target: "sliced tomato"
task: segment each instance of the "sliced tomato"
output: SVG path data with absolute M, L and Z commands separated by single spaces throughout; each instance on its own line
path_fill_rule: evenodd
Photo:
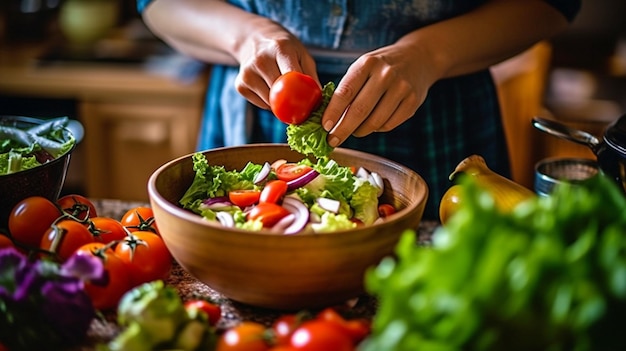
M 387 217 L 395 213 L 396 211 L 395 207 L 389 204 L 380 204 L 378 207 L 378 212 L 380 217 Z
M 286 193 L 288 188 L 287 182 L 283 180 L 277 179 L 276 180 L 272 180 L 267 183 L 261 191 L 260 196 L 259 202 L 263 203 L 266 202 L 272 203 L 276 203 L 280 202 Z
M 255 220 L 260 220 L 263 224 L 264 227 L 271 227 L 284 217 L 290 214 L 288 210 L 279 205 L 275 203 L 269 202 L 261 202 L 251 209 L 248 215 L 248 219 Z
M 285 163 L 281 165 L 276 169 L 276 175 L 278 179 L 285 181 L 290 181 L 298 178 L 312 170 L 312 167 L 306 165 L 294 163 Z
M 229 200 L 234 204 L 240 207 L 245 207 L 250 206 L 258 202 L 260 198 L 261 191 L 257 190 L 235 190 L 228 193 Z

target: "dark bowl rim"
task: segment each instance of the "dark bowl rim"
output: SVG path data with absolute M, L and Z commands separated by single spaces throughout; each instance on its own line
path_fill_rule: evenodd
M 167 162 L 156 169 L 150 176 L 148 182 L 148 193 L 150 202 L 154 202 L 171 214 L 175 215 L 178 218 L 191 221 L 195 224 L 206 226 L 211 224 L 198 215 L 180 207 L 164 198 L 156 189 L 156 180 L 161 173 L 166 169 L 177 163 L 179 163 L 197 153 L 215 152 L 239 148 L 254 148 L 271 146 L 276 148 L 276 146 L 289 148 L 289 145 L 285 143 L 257 143 L 255 144 L 247 144 L 239 146 L 229 146 L 199 151 L 180 156 Z M 337 147 L 334 152 L 349 152 L 358 154 L 359 156 L 377 159 L 414 175 L 423 188 L 423 197 L 422 201 L 416 201 L 396 212 L 386 220 L 359 228 L 337 230 L 327 234 L 338 234 L 359 232 L 363 229 L 376 228 L 384 229 L 404 219 L 407 214 L 417 210 L 419 206 L 424 206 L 429 197 L 429 189 L 427 184 L 421 175 L 411 169 L 396 162 L 380 156 L 353 149 Z M 236 228 L 228 228 L 215 224 L 215 227 L 230 233 L 236 233 L 242 235 L 257 236 L 262 235 L 277 236 L 277 234 L 265 229 L 258 231 L 253 231 Z M 299 238 L 308 237 L 308 235 L 280 235 L 283 237 L 290 237 Z M 328 233 L 318 233 L 315 235 L 324 235 Z

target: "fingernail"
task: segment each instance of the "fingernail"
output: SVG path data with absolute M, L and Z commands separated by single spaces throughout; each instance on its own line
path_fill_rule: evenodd
M 323 127 L 326 131 L 330 131 L 333 127 L 334 123 L 331 121 L 330 120 L 326 121 L 323 125 Z
M 328 142 L 329 146 L 334 147 L 336 147 L 339 143 L 339 138 L 335 136 L 331 135 L 328 140 Z

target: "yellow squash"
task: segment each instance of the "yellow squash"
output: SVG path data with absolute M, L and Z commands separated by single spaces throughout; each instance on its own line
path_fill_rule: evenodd
M 472 155 L 461 161 L 450 175 L 448 179 L 453 180 L 455 176 L 461 173 L 465 174 L 474 178 L 477 184 L 485 189 L 493 196 L 496 205 L 502 212 L 509 212 L 520 203 L 536 196 L 534 192 L 523 186 L 489 169 L 483 157 L 476 155 Z M 463 193 L 462 185 L 458 184 L 450 187 L 442 197 L 439 208 L 440 221 L 444 223 L 456 212 L 463 201 Z

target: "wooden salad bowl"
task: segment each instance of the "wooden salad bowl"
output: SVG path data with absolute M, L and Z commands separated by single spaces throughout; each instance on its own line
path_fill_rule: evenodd
M 152 174 L 148 183 L 148 191 L 156 222 L 164 241 L 177 262 L 194 277 L 226 297 L 239 302 L 265 308 L 288 310 L 318 308 L 339 304 L 364 293 L 364 272 L 385 257 L 393 254 L 397 242 L 404 229 L 418 229 L 428 195 L 428 188 L 422 177 L 406 167 L 381 157 L 349 149 L 338 148 L 329 156 L 341 165 L 361 167 L 380 174 L 385 179 L 385 192 L 382 199 L 400 210 L 380 223 L 331 233 L 283 235 L 268 231 L 253 232 L 214 224 L 179 206 L 178 202 L 194 178 L 192 154 L 182 156 L 163 165 Z M 227 147 L 203 151 L 210 165 L 224 165 L 227 170 L 241 170 L 248 161 L 261 164 L 282 158 L 295 163 L 304 157 L 284 144 L 254 144 L 236 147 Z

